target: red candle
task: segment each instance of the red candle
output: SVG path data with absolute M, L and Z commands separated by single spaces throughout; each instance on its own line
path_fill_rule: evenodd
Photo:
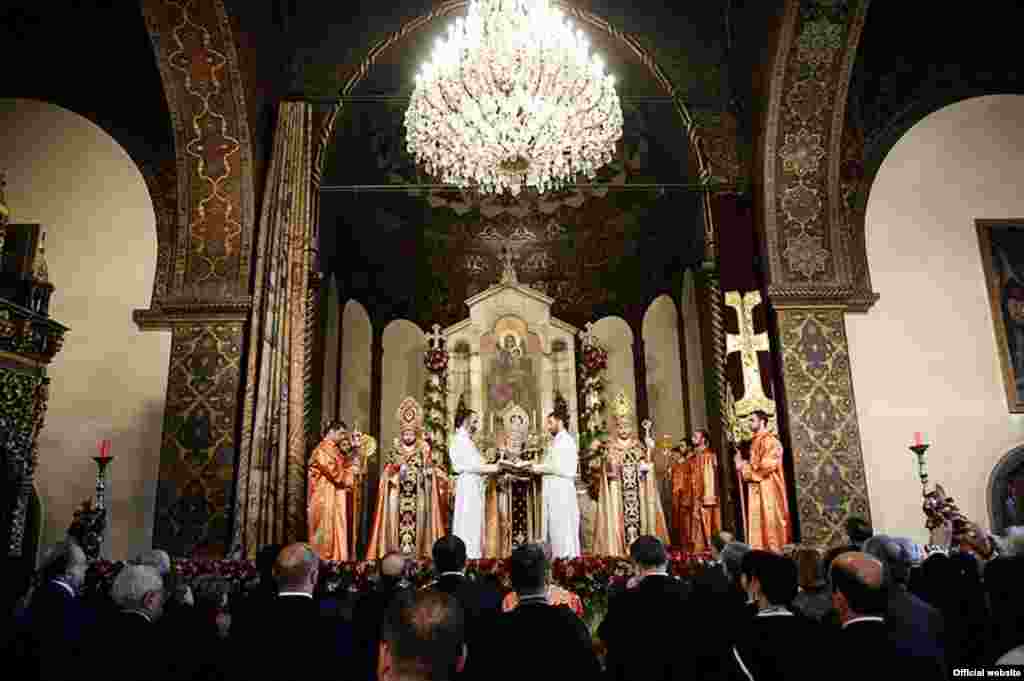
M 920 446 L 923 442 L 922 433 L 920 432 L 915 432 L 914 435 L 914 445 L 916 446 Z

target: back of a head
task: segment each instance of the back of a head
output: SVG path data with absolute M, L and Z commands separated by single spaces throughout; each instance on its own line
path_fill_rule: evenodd
M 656 537 L 649 535 L 645 535 L 636 539 L 630 546 L 630 555 L 633 561 L 643 570 L 663 569 L 668 564 L 668 554 L 662 542 Z
M 319 557 L 309 545 L 301 543 L 287 545 L 278 555 L 274 567 L 274 576 L 280 591 L 312 590 L 315 585 L 319 564 Z
M 851 613 L 861 616 L 885 616 L 887 607 L 887 597 L 886 580 L 884 564 L 868 554 L 856 552 L 847 552 L 832 563 L 831 570 L 831 579 L 833 591 L 839 592 L 845 597 Z
M 394 581 L 400 579 L 404 576 L 408 559 L 406 555 L 399 552 L 389 552 L 381 559 L 380 568 L 382 578 Z
M 41 578 L 46 581 L 63 578 L 68 575 L 73 567 L 86 563 L 87 559 L 84 552 L 75 542 L 63 541 L 54 544 L 46 550 L 40 562 L 39 573 Z
M 725 545 L 721 553 L 721 558 L 727 572 L 732 578 L 737 579 L 741 572 L 741 567 L 743 556 L 752 550 L 750 546 L 741 542 L 732 542 Z
M 169 555 L 166 551 L 159 549 L 150 549 L 139 554 L 133 562 L 137 565 L 146 565 L 155 568 L 162 576 L 166 576 L 170 573 L 171 563 Z
M 283 547 L 281 544 L 269 544 L 260 548 L 255 557 L 255 565 L 261 579 L 272 580 L 275 562 Z
M 735 541 L 734 536 L 730 533 L 722 531 L 713 535 L 711 539 L 711 543 L 714 550 L 720 554 L 725 546 L 729 543 Z
M 911 557 L 902 544 L 898 542 L 893 538 L 886 535 L 874 535 L 864 542 L 863 551 L 879 560 L 885 567 L 888 578 L 895 584 L 905 585 L 909 578 L 911 563 Z
M 1014 526 L 1007 529 L 1005 543 L 1007 557 L 1024 557 L 1024 526 Z
M 992 613 L 998 622 L 1010 619 L 1024 621 L 1024 589 L 1020 589 L 1020 575 L 1024 573 L 1024 557 L 1012 556 L 997 558 L 986 565 L 984 573 L 984 584 L 991 607 Z
M 796 564 L 790 559 L 765 550 L 751 550 L 742 557 L 740 571 L 749 580 L 755 578 L 759 580 L 762 593 L 771 605 L 788 606 L 797 595 L 797 573 Z
M 761 564 L 759 577 L 763 594 L 771 605 L 780 606 L 789 606 L 798 594 L 798 572 L 796 562 L 791 558 L 770 553 L 769 558 Z
M 133 565 L 129 564 L 122 568 L 115 579 L 111 588 L 111 598 L 121 609 L 138 609 L 144 607 L 144 599 L 147 594 L 154 592 L 163 592 L 164 586 L 162 577 L 156 568 L 148 565 Z
M 860 545 L 874 535 L 871 527 L 865 519 L 859 516 L 850 516 L 846 521 L 845 526 L 851 542 L 856 545 Z
M 856 547 L 849 545 L 843 545 L 841 546 L 834 546 L 830 548 L 825 552 L 823 560 L 823 570 L 825 574 L 826 581 L 831 581 L 831 567 L 837 558 L 845 553 L 859 551 Z
M 439 573 L 462 571 L 465 567 L 467 556 L 466 546 L 463 540 L 454 535 L 447 535 L 438 539 L 433 546 L 432 555 L 435 571 Z
M 382 627 L 382 642 L 387 646 L 393 674 L 395 678 L 443 681 L 453 678 L 465 644 L 465 627 L 463 613 L 456 599 L 448 594 L 432 590 L 407 591 L 398 595 L 392 603 Z
M 813 590 L 822 588 L 826 583 L 821 552 L 813 548 L 801 548 L 796 551 L 794 558 L 798 572 L 798 585 L 805 590 Z
M 548 561 L 543 546 L 536 544 L 525 544 L 513 550 L 510 561 L 510 577 L 513 589 L 517 592 L 527 594 L 540 592 L 546 587 L 547 581 Z

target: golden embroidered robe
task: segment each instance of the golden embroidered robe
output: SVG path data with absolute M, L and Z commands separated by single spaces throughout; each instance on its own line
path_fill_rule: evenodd
M 751 457 L 749 462 L 745 462 L 739 471 L 745 483 L 747 522 L 747 543 L 753 548 L 780 552 L 785 544 L 790 543 L 791 533 L 791 519 L 789 511 L 783 467 L 783 448 L 777 437 L 769 432 L 762 432 L 754 435 L 751 445 Z
M 614 439 L 608 443 L 608 453 L 595 471 L 599 484 L 594 549 L 596 555 L 627 556 L 629 547 L 636 538 L 643 535 L 654 535 L 667 545 L 669 541 L 668 529 L 652 464 L 647 459 L 643 444 L 635 439 L 622 442 Z M 649 466 L 651 470 L 645 472 L 641 470 L 643 465 Z
M 418 557 L 430 557 L 435 541 L 446 534 L 449 514 L 450 483 L 447 473 L 433 462 L 429 444 L 421 440 L 418 445 L 408 450 L 395 447 L 381 475 L 378 489 L 377 506 L 371 527 L 366 560 L 381 560 L 388 552 L 396 551 Z
M 352 518 L 349 498 L 357 479 L 354 470 L 352 457 L 344 456 L 333 441 L 324 439 L 313 452 L 308 467 L 307 513 L 308 517 L 309 541 L 322 560 L 347 561 L 354 560 L 354 544 L 350 542 Z
M 672 490 L 672 545 L 684 551 L 692 551 L 692 528 L 694 499 L 693 494 L 692 474 L 695 457 L 687 456 L 676 461 L 671 468 Z
M 691 536 L 692 546 L 690 550 L 698 553 L 710 550 L 712 537 L 721 530 L 721 519 L 717 491 L 717 459 L 713 451 L 708 448 L 703 448 L 689 460 L 691 466 L 690 479 L 692 486 L 692 511 Z

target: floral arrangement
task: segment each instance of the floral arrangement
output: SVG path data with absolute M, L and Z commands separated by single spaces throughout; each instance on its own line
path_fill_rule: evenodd
M 585 453 L 590 451 L 595 442 L 604 442 L 607 438 L 608 434 L 602 415 L 606 405 L 603 396 L 605 385 L 605 374 L 608 364 L 608 354 L 593 335 L 588 333 L 584 338 L 584 346 L 580 361 L 581 396 L 580 425 L 580 450 Z M 585 482 L 587 480 L 588 467 L 584 466 L 583 470 Z
M 449 360 L 449 354 L 444 348 L 430 348 L 425 352 L 424 359 L 424 367 L 431 373 L 438 374 L 446 372 Z
M 608 352 L 595 342 L 584 350 L 582 356 L 582 361 L 584 369 L 590 374 L 599 374 L 606 370 L 608 363 Z
M 448 454 L 447 421 L 447 398 L 448 392 L 447 369 L 449 362 L 449 353 L 442 346 L 439 339 L 433 347 L 428 347 L 424 355 L 424 365 L 429 373 L 424 387 L 424 429 L 435 461 L 440 462 L 451 472 Z

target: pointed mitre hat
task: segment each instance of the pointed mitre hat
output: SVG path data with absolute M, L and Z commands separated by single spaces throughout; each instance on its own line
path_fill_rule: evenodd
M 613 415 L 618 420 L 622 420 L 629 419 L 632 414 L 632 408 L 624 390 L 620 390 L 613 400 Z
M 399 423 L 400 431 L 409 428 L 413 428 L 418 431 L 422 430 L 423 418 L 423 413 L 419 403 L 411 396 L 404 399 L 401 403 L 396 413 L 396 417 Z

